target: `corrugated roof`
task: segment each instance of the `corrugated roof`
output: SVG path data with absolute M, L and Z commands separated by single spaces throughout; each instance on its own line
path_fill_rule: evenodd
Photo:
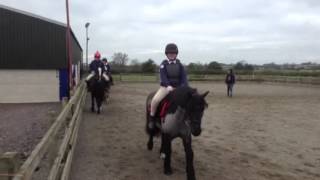
M 61 26 L 67 28 L 67 24 L 54 20 L 38 15 L 25 11 L 17 9 L 1 4 L 0 3 L 0 8 L 7 9 L 7 10 L 22 14 L 35 18 L 48 22 Z M 73 36 L 81 50 L 83 50 L 80 44 L 72 30 L 72 27 L 71 29 L 71 35 Z
M 54 20 L 44 17 L 28 12 L 21 10 L 17 9 L 7 6 L 0 4 L 0 8 L 6 9 L 11 11 L 15 12 L 29 16 L 42 20 L 55 24 L 60 26 L 67 27 L 67 24 L 59 22 L 59 21 Z

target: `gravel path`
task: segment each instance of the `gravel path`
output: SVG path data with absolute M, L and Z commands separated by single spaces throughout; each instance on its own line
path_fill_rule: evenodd
M 24 103 L 22 104 L 0 104 L 0 153 L 15 151 L 20 153 L 24 153 L 29 154 L 41 139 L 55 119 L 60 112 L 61 108 L 61 103 Z

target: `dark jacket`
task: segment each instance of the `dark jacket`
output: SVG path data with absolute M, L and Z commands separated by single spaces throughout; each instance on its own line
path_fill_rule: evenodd
M 165 60 L 161 63 L 160 68 L 160 85 L 166 87 L 170 85 L 170 86 L 175 87 L 184 86 L 188 86 L 187 77 L 185 70 L 183 66 L 180 61 L 181 60 L 176 59 L 175 61 L 170 61 L 173 63 L 169 63 L 169 61 L 170 60 Z
M 104 64 L 105 70 L 105 71 L 107 74 L 111 73 L 111 68 L 109 64 L 108 62 L 108 64 Z
M 90 64 L 90 72 L 94 71 L 97 75 L 98 73 L 98 68 L 101 67 L 102 68 L 102 72 L 106 72 L 105 71 L 104 63 L 102 61 L 98 60 L 93 60 Z
M 228 73 L 226 76 L 225 83 L 230 84 L 234 84 L 235 82 L 235 75 L 232 73 Z

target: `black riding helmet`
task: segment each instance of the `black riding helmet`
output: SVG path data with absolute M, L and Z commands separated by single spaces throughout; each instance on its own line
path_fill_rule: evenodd
M 101 60 L 107 62 L 107 58 L 104 58 Z
M 173 43 L 169 43 L 168 45 L 167 43 L 165 50 L 165 54 L 171 53 L 178 54 L 178 49 L 177 45 Z

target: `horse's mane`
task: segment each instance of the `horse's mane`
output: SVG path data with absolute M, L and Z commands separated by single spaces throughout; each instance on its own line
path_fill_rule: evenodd
M 192 96 L 193 94 L 197 93 L 197 90 L 188 86 L 177 87 L 174 91 L 171 92 L 169 96 L 170 100 L 179 106 L 184 107 L 185 107 L 188 101 Z
M 174 113 L 176 110 L 178 106 L 179 106 L 184 109 L 188 108 L 188 106 L 187 108 L 188 102 L 192 96 L 193 95 L 197 93 L 197 90 L 188 86 L 184 86 L 176 88 L 174 91 L 173 91 L 169 93 L 168 98 L 171 104 L 169 109 L 168 110 L 169 113 Z

